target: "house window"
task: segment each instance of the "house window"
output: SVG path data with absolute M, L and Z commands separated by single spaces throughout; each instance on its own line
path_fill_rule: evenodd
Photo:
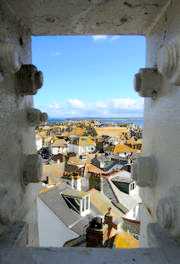
M 75 198 L 63 196 L 66 202 L 69 207 L 70 208 L 74 210 L 78 213 L 80 212 L 80 203 L 78 199 L 73 199 Z
M 82 211 L 85 211 L 85 199 L 82 199 Z
M 135 183 L 132 183 L 130 186 L 130 190 L 134 190 L 135 186 Z
M 88 196 L 84 199 L 86 199 L 86 210 L 90 209 L 89 208 L 89 197 Z

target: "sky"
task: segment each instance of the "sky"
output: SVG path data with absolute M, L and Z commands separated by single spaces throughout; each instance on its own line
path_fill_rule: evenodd
M 32 44 L 33 64 L 37 66 L 43 73 L 44 77 L 44 82 L 43 86 L 34 97 L 34 101 L 35 107 L 48 113 L 49 117 L 60 118 L 83 117 L 138 117 L 142 116 L 143 110 L 143 99 L 136 94 L 133 87 L 134 74 L 138 72 L 140 68 L 145 67 L 145 38 L 140 36 L 121 36 L 94 35 L 90 36 L 64 36 L 32 37 Z

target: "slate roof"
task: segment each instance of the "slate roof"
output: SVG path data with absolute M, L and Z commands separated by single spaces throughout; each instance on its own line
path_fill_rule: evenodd
M 114 193 L 108 180 L 109 179 L 104 178 L 102 179 L 103 183 L 103 193 L 110 199 L 112 203 L 116 205 L 118 203 L 118 199 L 116 197 L 115 193 Z
M 69 228 L 77 234 L 82 236 L 85 232 L 90 220 L 95 216 L 99 214 L 103 215 L 107 212 L 109 207 L 111 207 L 116 222 L 121 223 L 123 214 L 118 210 L 104 194 L 94 189 L 93 189 L 88 192 L 82 194 L 90 195 L 91 205 L 91 210 L 89 214 L 85 216 L 81 216 L 76 212 L 68 206 L 62 194 L 68 192 L 69 194 L 74 191 L 67 184 L 63 183 L 53 188 L 43 190 L 39 195 L 39 197 L 54 214 Z
M 68 207 L 68 206 L 63 197 L 61 193 L 67 190 L 72 189 L 66 184 L 62 184 L 57 187 L 49 189 L 46 191 L 39 194 L 39 197 L 54 214 L 68 227 L 73 231 L 79 235 L 83 235 L 86 227 L 89 222 L 89 217 L 88 215 L 84 217 L 81 216 L 72 209 Z
M 91 160 L 91 163 L 95 166 L 101 169 L 102 171 L 107 172 L 113 168 L 114 166 L 119 165 L 121 167 L 123 167 L 126 162 L 127 161 L 115 160 L 113 161 L 108 159 L 107 157 L 107 161 L 105 157 L 104 158 L 105 164 L 104 168 L 100 168 L 100 160 L 104 160 L 101 158 L 99 158 L 95 157 L 95 158 Z
M 123 171 L 120 171 L 115 174 L 114 175 L 111 179 L 113 182 L 122 182 L 131 183 L 133 181 L 132 178 L 131 173 L 125 170 L 121 170 Z
M 66 190 L 62 191 L 62 195 L 63 194 L 67 196 L 71 196 L 75 198 L 81 198 L 88 195 L 87 194 L 87 193 L 82 191 L 78 191 L 74 189 L 68 188 Z

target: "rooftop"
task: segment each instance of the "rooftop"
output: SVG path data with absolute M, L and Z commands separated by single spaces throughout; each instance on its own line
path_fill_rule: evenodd
M 113 152 L 116 153 L 125 153 L 138 152 L 136 150 L 129 147 L 123 144 L 117 144 L 115 147 Z
M 137 201 L 132 197 L 129 195 L 121 191 L 114 185 L 112 181 L 109 180 L 109 183 L 118 201 L 119 202 L 115 205 L 123 212 L 126 213 L 137 205 Z
M 68 188 L 64 191 L 62 191 L 62 194 L 66 196 L 70 196 L 76 198 L 82 198 L 88 195 L 87 193 L 82 191 L 78 191 L 74 189 L 70 189 L 70 187 L 68 190 Z
M 100 215 L 105 215 L 107 212 L 109 207 L 111 207 L 111 215 L 114 217 L 112 218 L 120 222 L 123 215 L 111 202 L 104 194 L 95 189 L 91 189 L 88 193 L 90 194 L 91 202 L 92 204 L 98 211 Z
M 123 233 L 118 234 L 115 236 L 114 245 L 115 248 L 120 248 L 120 249 L 124 248 L 128 249 L 129 248 L 137 248 L 141 245 L 139 245 L 139 241 L 133 237 L 133 236 L 126 232 L 121 232 Z
M 67 192 L 70 187 L 69 188 L 66 184 L 62 184 L 57 187 L 49 189 L 45 192 L 39 193 L 39 197 L 52 212 L 68 227 L 77 234 L 80 235 L 84 234 L 85 228 L 85 227 L 89 222 L 89 216 L 87 216 L 83 217 L 72 209 L 68 207 L 68 206 L 61 194 L 63 192 Z M 71 188 L 72 193 L 74 192 Z
M 63 139 L 57 139 L 52 143 L 52 147 L 67 147 L 67 142 Z
M 123 182 L 130 183 L 132 182 L 132 178 L 131 173 L 125 170 L 122 170 L 118 172 L 113 175 L 113 177 L 111 177 L 111 179 L 114 183 L 114 181 L 119 182 Z

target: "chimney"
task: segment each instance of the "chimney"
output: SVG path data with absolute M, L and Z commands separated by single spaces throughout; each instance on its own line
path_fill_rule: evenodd
M 106 161 L 102 160 L 100 162 L 100 167 L 102 170 L 105 166 L 105 162 Z
M 104 247 L 104 245 L 107 239 L 108 227 L 108 226 L 103 224 L 104 220 L 102 216 L 97 216 L 91 220 L 89 224 L 89 226 L 86 230 L 86 246 L 89 247 Z
M 81 176 L 78 174 L 73 174 L 71 180 L 71 187 L 76 190 L 81 191 L 82 185 L 81 180 Z
M 118 225 L 114 222 L 113 215 L 112 217 L 111 210 L 112 210 L 111 207 L 109 207 L 107 213 L 105 214 L 104 223 L 105 224 L 107 225 L 107 231 L 108 229 L 107 236 L 107 240 L 109 240 L 112 236 L 113 234 L 112 233 L 113 229 L 117 230 L 118 229 Z

